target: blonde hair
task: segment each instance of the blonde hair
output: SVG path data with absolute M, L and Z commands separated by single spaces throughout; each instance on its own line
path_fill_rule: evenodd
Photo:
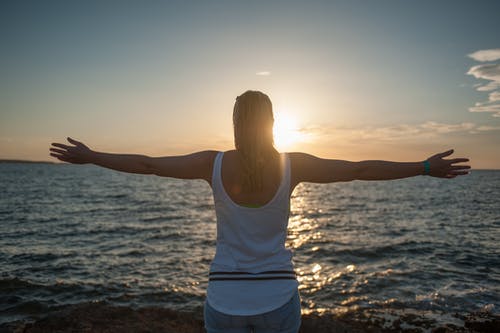
M 235 146 L 236 150 L 240 152 L 243 159 L 244 168 L 243 190 L 247 191 L 262 190 L 263 180 L 263 166 L 265 162 L 270 160 L 278 154 L 274 147 L 273 132 L 274 116 L 273 118 L 272 104 L 270 98 L 262 92 L 249 90 L 237 97 L 233 111 L 233 122 Z

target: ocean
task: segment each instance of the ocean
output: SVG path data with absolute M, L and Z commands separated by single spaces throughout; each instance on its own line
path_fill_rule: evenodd
M 70 304 L 105 301 L 111 304 L 134 307 L 157 306 L 183 311 L 199 311 L 203 307 L 209 267 L 215 251 L 216 223 L 210 186 L 204 182 L 127 174 L 87 165 L 28 163 L 0 163 L 0 323 L 40 318 L 54 309 Z M 468 176 L 447 180 L 421 176 L 402 180 L 298 185 L 292 196 L 287 245 L 293 250 L 304 313 L 366 313 L 372 316 L 401 318 L 401 314 L 416 314 L 431 324 L 461 324 L 461 317 L 474 312 L 500 313 L 500 171 L 474 170 Z

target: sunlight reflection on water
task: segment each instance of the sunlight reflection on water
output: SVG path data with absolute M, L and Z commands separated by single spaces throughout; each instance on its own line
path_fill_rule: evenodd
M 215 250 L 216 225 L 210 188 L 205 182 L 191 182 L 121 174 L 96 168 L 59 165 L 22 167 L 2 166 L 0 183 L 5 192 L 0 204 L 0 270 L 1 282 L 16 296 L 23 290 L 18 306 L 21 310 L 24 301 L 59 302 L 107 299 L 117 304 L 158 305 L 184 310 L 196 309 L 202 306 L 207 284 L 207 272 Z M 435 313 L 471 311 L 482 308 L 497 312 L 500 307 L 500 260 L 498 255 L 500 176 L 498 172 L 477 172 L 468 178 L 452 182 L 418 178 L 391 182 L 359 182 L 326 185 L 300 184 L 292 195 L 287 245 L 293 252 L 304 312 L 342 312 L 354 309 L 410 309 Z

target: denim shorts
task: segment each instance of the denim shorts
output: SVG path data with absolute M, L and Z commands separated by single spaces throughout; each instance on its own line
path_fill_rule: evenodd
M 301 311 L 299 294 L 297 290 L 293 297 L 285 304 L 279 308 L 272 311 L 261 314 L 248 316 L 232 315 L 221 313 L 214 309 L 205 300 L 204 313 L 205 327 L 208 333 L 275 333 L 298 333 L 301 323 Z

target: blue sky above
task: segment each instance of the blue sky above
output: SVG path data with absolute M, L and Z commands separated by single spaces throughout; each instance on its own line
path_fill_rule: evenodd
M 98 148 L 159 154 L 179 153 L 208 148 L 231 149 L 231 114 L 234 97 L 248 89 L 259 89 L 270 95 L 277 113 L 291 114 L 310 141 L 295 144 L 295 149 L 304 149 L 323 156 L 352 159 L 377 158 L 411 159 L 410 150 L 419 154 L 415 159 L 451 145 L 464 155 L 471 151 L 481 167 L 500 167 L 500 158 L 492 156 L 500 141 L 500 121 L 495 112 L 469 112 L 472 107 L 487 109 L 490 105 L 475 105 L 487 101 L 492 92 L 478 91 L 475 85 L 489 81 L 467 74 L 471 67 L 486 63 L 467 56 L 473 52 L 500 48 L 500 2 L 496 1 L 225 1 L 95 1 L 79 2 L 57 1 L 13 1 L 0 4 L 0 121 L 0 158 L 22 158 L 47 159 L 46 144 L 72 135 Z

